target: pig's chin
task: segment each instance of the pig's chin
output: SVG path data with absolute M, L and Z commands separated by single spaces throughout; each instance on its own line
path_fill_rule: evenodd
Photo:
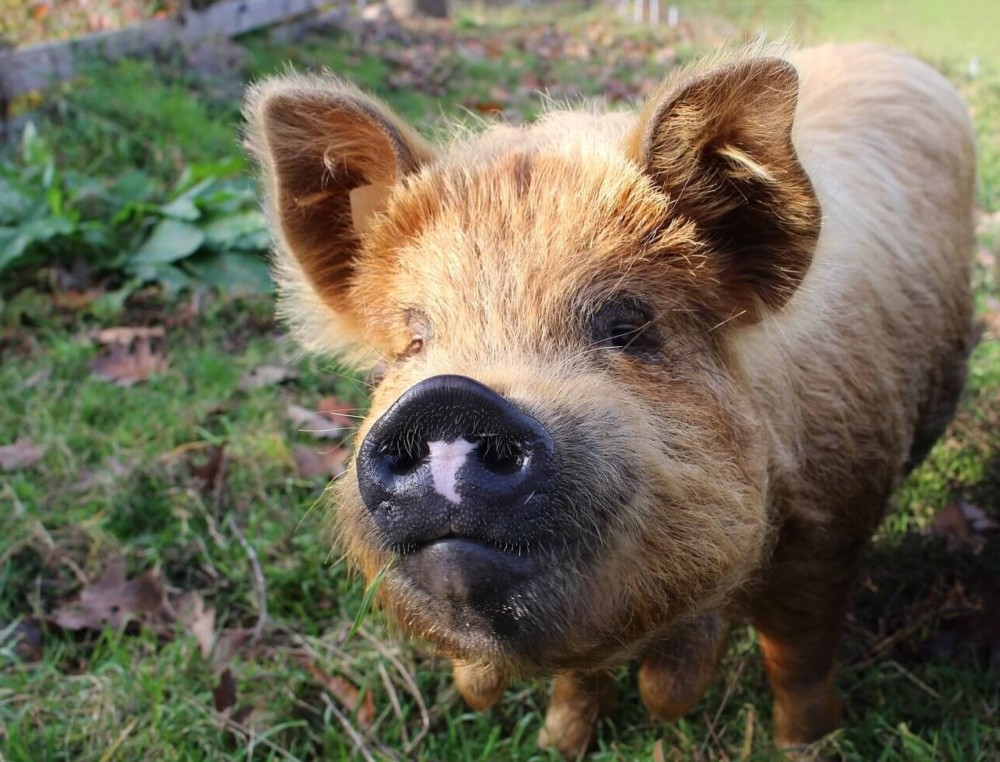
M 450 629 L 464 632 L 483 631 L 492 633 L 501 640 L 516 640 L 523 635 L 524 622 L 529 618 L 531 582 L 539 573 L 539 560 L 537 554 L 508 552 L 480 541 L 467 538 L 450 537 L 430 543 L 416 552 L 401 557 L 400 569 L 417 589 L 426 595 L 442 624 Z
M 446 655 L 464 658 L 495 659 L 519 666 L 519 671 L 530 673 L 550 669 L 558 647 L 554 623 L 559 619 L 556 590 L 559 586 L 549 573 L 558 564 L 566 565 L 567 558 L 555 559 L 550 551 L 509 551 L 479 540 L 461 537 L 446 537 L 400 557 L 389 584 L 390 605 L 403 626 L 430 640 Z

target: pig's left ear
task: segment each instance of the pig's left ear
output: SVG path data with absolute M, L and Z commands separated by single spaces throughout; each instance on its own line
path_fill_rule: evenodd
M 669 88 L 646 106 L 634 144 L 640 163 L 672 202 L 674 212 L 694 220 L 717 260 L 725 305 L 745 321 L 759 320 L 765 310 L 778 310 L 795 291 L 809 267 L 820 229 L 820 210 L 813 188 L 794 151 L 791 132 L 798 92 L 798 75 L 791 64 L 776 57 L 739 61 Z
M 287 76 L 263 81 L 249 91 L 245 105 L 249 151 L 261 167 L 267 195 L 266 204 L 273 233 L 278 241 L 275 265 L 283 309 L 306 349 L 350 355 L 359 343 L 361 316 L 349 299 L 355 259 L 366 231 L 385 208 L 395 183 L 433 158 L 433 148 L 381 103 L 340 79 Z M 364 358 L 352 357 L 361 365 Z

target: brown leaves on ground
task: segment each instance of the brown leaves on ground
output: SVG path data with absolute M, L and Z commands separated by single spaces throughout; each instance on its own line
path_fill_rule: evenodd
M 129 386 L 165 371 L 168 365 L 166 356 L 165 331 L 164 327 L 119 327 L 99 331 L 94 334 L 94 339 L 102 346 L 97 356 L 91 363 L 91 371 L 98 378 L 124 386 Z
M 292 403 L 287 406 L 286 411 L 288 419 L 294 424 L 299 431 L 318 439 L 340 439 L 345 432 L 345 427 L 341 422 L 337 422 L 317 411 Z
M 249 391 L 260 388 L 287 383 L 296 379 L 300 376 L 296 371 L 282 366 L 272 365 L 263 365 L 251 370 L 242 376 L 238 383 L 238 389 L 242 391 Z
M 342 443 L 355 429 L 357 420 L 354 414 L 356 408 L 343 402 L 335 396 L 328 396 L 321 399 L 314 410 L 295 404 L 288 405 L 287 412 L 288 417 L 299 431 L 318 439 L 338 440 L 339 444 L 331 443 L 318 449 L 315 445 L 294 445 L 292 452 L 299 476 L 304 479 L 335 478 L 345 471 L 350 452 Z
M 0 649 L 11 649 L 16 657 L 24 662 L 36 662 L 42 660 L 44 653 L 44 641 L 42 627 L 38 619 L 32 616 L 28 616 L 23 618 L 11 627 L 0 625 Z
M 177 606 L 178 620 L 187 627 L 194 636 L 202 659 L 211 666 L 213 673 L 217 678 L 217 682 L 212 691 L 214 709 L 220 713 L 226 713 L 236 705 L 237 697 L 237 686 L 231 667 L 231 663 L 242 646 L 250 636 L 252 631 L 244 628 L 229 628 L 216 632 L 216 613 L 214 608 L 206 603 L 196 591 L 182 597 Z
M 99 632 L 107 627 L 131 633 L 145 628 L 163 639 L 176 635 L 178 624 L 191 632 L 197 642 L 200 656 L 211 668 L 218 681 L 213 689 L 213 706 L 218 713 L 227 715 L 236 705 L 237 694 L 236 681 L 231 668 L 233 660 L 252 633 L 250 629 L 228 628 L 217 630 L 215 611 L 196 590 L 171 598 L 158 568 L 149 569 L 131 578 L 127 577 L 125 558 L 115 557 L 108 562 L 98 579 L 83 587 L 76 599 L 58 606 L 48 618 L 51 623 L 66 630 Z M 41 658 L 41 630 L 33 620 L 27 618 L 14 629 L 14 646 L 25 661 Z M 242 722 L 252 708 L 246 708 L 235 721 Z
M 168 602 L 163 581 L 158 569 L 148 570 L 133 578 L 126 578 L 125 558 L 117 557 L 110 561 L 98 579 L 83 588 L 76 600 L 59 606 L 52 614 L 50 618 L 53 623 L 67 630 L 83 630 L 100 631 L 107 627 L 119 630 L 129 627 L 145 627 L 163 635 L 171 630 L 175 618 L 173 610 Z
M 44 451 L 42 447 L 24 439 L 19 439 L 9 445 L 0 446 L 0 470 L 13 471 L 30 468 L 42 458 Z
M 422 92 L 433 97 L 453 96 L 456 92 L 469 92 L 462 104 L 472 111 L 490 115 L 499 114 L 512 121 L 522 121 L 525 108 L 537 106 L 540 92 L 556 101 L 587 95 L 601 95 L 611 101 L 632 101 L 650 95 L 678 60 L 677 49 L 690 44 L 696 35 L 704 44 L 723 43 L 733 32 L 706 20 L 697 30 L 685 20 L 672 29 L 666 26 L 650 27 L 639 33 L 608 19 L 597 19 L 571 27 L 543 21 L 527 22 L 504 28 L 493 27 L 486 36 L 481 29 L 395 19 L 391 14 L 376 12 L 375 5 L 357 22 L 346 21 L 347 31 L 356 41 L 358 60 L 365 54 L 378 57 L 391 67 L 385 85 L 398 90 Z M 484 94 L 482 65 L 496 65 L 498 81 Z
M 956 552 L 960 550 L 970 550 L 977 553 L 981 551 L 986 541 L 986 533 L 1000 529 L 1000 524 L 978 507 L 960 498 L 956 497 L 937 513 L 928 530 L 930 534 L 945 538 L 949 552 Z
M 981 316 L 986 334 L 985 338 L 996 340 L 1000 338 L 1000 300 L 989 296 L 985 301 L 985 308 Z
M 205 492 L 214 493 L 218 491 L 222 485 L 227 457 L 226 452 L 226 443 L 222 441 L 220 445 L 208 444 L 204 449 L 205 454 L 199 463 L 191 459 L 188 463 L 188 470 L 191 476 L 200 482 L 200 486 Z
M 295 445 L 293 449 L 293 456 L 299 476 L 304 479 L 327 478 L 335 478 L 345 471 L 350 452 L 345 447 L 337 446 L 327 449 L 317 449 L 311 446 L 301 445 Z
M 363 695 L 356 686 L 344 677 L 329 674 L 307 657 L 303 656 L 299 660 L 302 666 L 333 698 L 350 712 L 355 714 L 359 725 L 364 729 L 371 728 L 375 718 L 375 707 L 371 691 L 365 691 Z

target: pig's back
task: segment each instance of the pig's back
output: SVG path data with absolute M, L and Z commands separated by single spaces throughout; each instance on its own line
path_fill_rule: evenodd
M 820 520 L 839 510 L 864 511 L 851 503 L 870 502 L 872 513 L 906 470 L 938 436 L 951 415 L 962 384 L 972 335 L 968 256 L 973 242 L 974 142 L 965 106 L 949 83 L 929 67 L 906 56 L 867 44 L 814 48 L 790 56 L 799 71 L 801 88 L 793 139 L 823 209 L 822 233 L 815 258 L 801 289 L 783 310 L 759 324 L 734 333 L 732 346 L 771 440 L 775 490 L 792 495 L 799 509 Z M 825 505 L 833 493 L 839 505 Z

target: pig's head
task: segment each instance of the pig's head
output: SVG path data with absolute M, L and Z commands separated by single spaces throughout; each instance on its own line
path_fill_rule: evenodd
M 798 79 L 791 65 L 778 59 L 755 59 L 668 83 L 639 116 L 556 112 L 530 128 L 495 127 L 437 148 L 418 136 L 380 103 L 339 80 L 287 77 L 264 82 L 248 98 L 251 145 L 264 173 L 285 311 L 305 347 L 337 354 L 356 365 L 382 365 L 369 416 L 359 431 L 355 462 L 339 483 L 334 510 L 342 547 L 370 581 L 389 561 L 382 601 L 404 630 L 431 640 L 443 653 L 517 673 L 604 664 L 628 654 L 678 620 L 722 604 L 748 579 L 768 548 L 767 475 L 756 418 L 730 348 L 740 332 L 782 307 L 809 266 L 819 229 L 818 203 L 790 142 Z

